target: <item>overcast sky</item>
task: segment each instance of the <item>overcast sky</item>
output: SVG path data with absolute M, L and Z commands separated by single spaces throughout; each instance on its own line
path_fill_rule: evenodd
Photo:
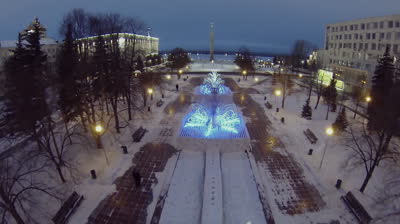
M 322 47 L 325 24 L 367 17 L 400 14 L 400 0 L 277 0 L 273 1 L 267 0 L 106 0 L 0 0 L 0 40 L 16 39 L 17 33 L 26 27 L 36 15 L 48 30 L 48 36 L 58 39 L 62 39 L 57 32 L 59 24 L 64 14 L 73 8 L 82 8 L 91 12 L 116 12 L 141 18 L 152 28 L 152 36 L 160 37 L 160 50 L 170 49 L 178 46 L 189 49 L 207 49 L 209 45 L 209 22 L 215 22 L 215 49 L 237 50 L 240 46 L 246 46 L 254 51 L 285 52 L 289 50 L 296 39 L 303 39 L 308 40 Z

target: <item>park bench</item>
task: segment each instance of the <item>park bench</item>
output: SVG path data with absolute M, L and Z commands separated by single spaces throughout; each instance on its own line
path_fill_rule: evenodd
M 318 139 L 313 132 L 309 129 L 308 129 L 304 131 L 304 133 L 311 143 L 314 144 L 316 143 Z
M 81 201 L 85 198 L 81 195 L 79 195 L 74 191 L 62 205 L 61 207 L 56 214 L 52 219 L 52 221 L 56 224 L 63 224 L 67 222 L 68 218 L 72 215 L 75 210 L 81 203 Z
M 272 109 L 272 105 L 268 102 L 266 102 L 265 105 L 267 109 Z
M 147 130 L 142 127 L 139 127 L 134 133 L 132 136 L 133 140 L 133 142 L 140 142 L 140 141 L 143 137 L 145 133 Z
M 163 104 L 165 102 L 160 99 L 156 104 L 157 107 L 161 107 Z
M 361 204 L 350 191 L 344 196 L 341 196 L 341 198 L 345 203 L 361 224 L 367 224 L 371 222 L 372 218 Z

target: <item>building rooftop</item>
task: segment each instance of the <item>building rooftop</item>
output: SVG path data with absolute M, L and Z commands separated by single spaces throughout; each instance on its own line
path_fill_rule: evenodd
M 8 48 L 15 47 L 17 43 L 17 40 L 0 40 L 0 47 L 3 48 Z M 42 38 L 40 41 L 40 43 L 43 45 L 47 45 L 55 44 L 59 43 L 55 40 L 51 38 Z
M 372 17 L 358 18 L 349 20 L 341 21 L 334 22 L 326 24 L 327 26 L 332 25 L 334 25 L 346 23 L 354 23 L 366 21 L 375 20 L 379 20 L 393 18 L 400 18 L 400 14 L 391 14 L 393 15 L 377 16 Z

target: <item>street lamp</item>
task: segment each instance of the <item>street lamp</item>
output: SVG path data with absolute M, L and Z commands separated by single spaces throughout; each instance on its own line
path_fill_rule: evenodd
M 278 108 L 277 105 L 277 97 L 281 95 L 281 90 L 277 89 L 279 90 L 275 90 L 274 94 L 275 96 L 275 104 L 276 108 Z
M 102 148 L 101 139 L 101 134 L 103 133 L 104 129 L 101 124 L 96 124 L 98 125 L 95 125 L 94 129 L 96 137 L 96 144 L 98 149 Z
M 299 76 L 299 78 L 302 78 L 303 76 L 304 75 L 300 73 Z
M 327 134 L 328 138 L 327 137 L 326 141 L 322 157 L 320 162 L 319 169 L 321 169 L 325 154 L 328 146 L 329 138 L 331 136 L 334 134 L 334 129 L 332 127 L 328 127 L 327 129 L 326 127 L 325 133 Z
M 242 71 L 243 79 L 243 80 L 247 80 L 246 74 L 247 76 L 247 71 L 245 70 Z
M 370 96 L 367 96 L 365 99 L 368 104 L 372 99 Z
M 167 74 L 169 75 L 166 75 L 166 79 L 170 80 L 171 79 L 171 75 Z
M 255 77 L 254 81 L 255 79 L 255 82 L 257 82 L 259 81 L 258 77 Z
M 150 88 L 149 87 L 148 92 L 150 96 L 150 100 L 153 100 L 153 90 L 154 89 Z
M 106 151 L 105 150 L 102 145 L 101 140 L 101 136 L 104 132 L 104 129 L 102 125 L 100 124 L 98 124 L 94 126 L 94 132 L 95 132 L 97 148 L 99 149 L 103 149 L 103 150 L 107 165 L 109 165 L 109 162 Z

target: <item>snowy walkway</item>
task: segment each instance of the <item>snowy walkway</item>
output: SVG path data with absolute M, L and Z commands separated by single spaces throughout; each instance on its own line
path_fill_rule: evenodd
M 154 185 L 160 184 L 164 184 L 164 176 L 159 174 L 163 172 L 169 161 L 175 163 L 176 160 L 170 160 L 171 157 L 173 158 L 176 151 L 172 146 L 165 144 L 148 144 L 143 146 L 140 151 L 136 153 L 133 159 L 133 164 L 132 168 L 126 171 L 124 175 L 118 178 L 115 182 L 117 191 L 111 195 L 107 196 L 97 207 L 92 213 L 88 219 L 88 224 L 97 224 L 108 223 L 123 224 L 127 223 L 138 224 L 142 224 L 146 223 L 148 210 L 153 199 L 158 197 L 159 192 L 154 192 Z M 141 188 L 136 188 L 132 176 L 132 171 L 134 168 L 138 169 L 142 177 Z
M 188 224 L 186 223 L 196 224 L 200 223 L 201 217 L 201 212 L 203 193 L 204 165 L 204 152 L 181 152 L 180 158 L 178 161 L 171 183 L 159 223 L 164 224 Z
M 262 205 L 259 200 L 256 184 L 254 180 L 250 166 L 249 161 L 244 152 L 236 152 L 234 153 L 226 153 L 222 154 L 221 162 L 223 183 L 224 219 L 224 223 L 229 224 L 259 224 L 266 223 Z

